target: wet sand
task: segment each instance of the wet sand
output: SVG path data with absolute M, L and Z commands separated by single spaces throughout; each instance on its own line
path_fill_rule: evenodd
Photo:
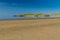
M 4 21 L 5 20 L 2 21 L 1 19 L 0 24 L 0 40 L 60 40 L 60 19 L 59 18 L 57 19 L 46 19 L 32 20 L 6 20 Z

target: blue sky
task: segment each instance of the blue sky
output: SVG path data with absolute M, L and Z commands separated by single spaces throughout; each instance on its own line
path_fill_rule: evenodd
M 56 13 L 60 13 L 60 0 L 0 0 L 0 19 L 11 18 L 13 18 L 13 15 L 18 14 L 31 13 L 42 13 L 51 14 Z

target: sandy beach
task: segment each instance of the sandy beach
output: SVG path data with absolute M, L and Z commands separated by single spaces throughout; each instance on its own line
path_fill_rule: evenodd
M 45 19 L 31 20 L 0 20 L 0 40 L 60 40 L 60 19 L 58 18 L 54 19 Z

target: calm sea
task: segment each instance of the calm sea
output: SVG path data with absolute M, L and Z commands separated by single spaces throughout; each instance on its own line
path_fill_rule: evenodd
M 35 18 L 30 18 L 26 17 L 28 18 L 20 17 L 13 17 L 11 18 L 0 18 L 0 20 L 31 20 L 42 19 L 49 19 L 56 18 L 60 18 L 60 17 L 47 17 Z

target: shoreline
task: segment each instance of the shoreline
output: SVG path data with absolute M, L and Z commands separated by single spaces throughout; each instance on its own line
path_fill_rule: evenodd
M 20 18 L 16 19 L 0 19 L 0 21 L 3 20 L 34 20 L 45 19 L 60 19 L 60 17 L 54 17 L 50 18 L 22 18 L 18 19 Z

